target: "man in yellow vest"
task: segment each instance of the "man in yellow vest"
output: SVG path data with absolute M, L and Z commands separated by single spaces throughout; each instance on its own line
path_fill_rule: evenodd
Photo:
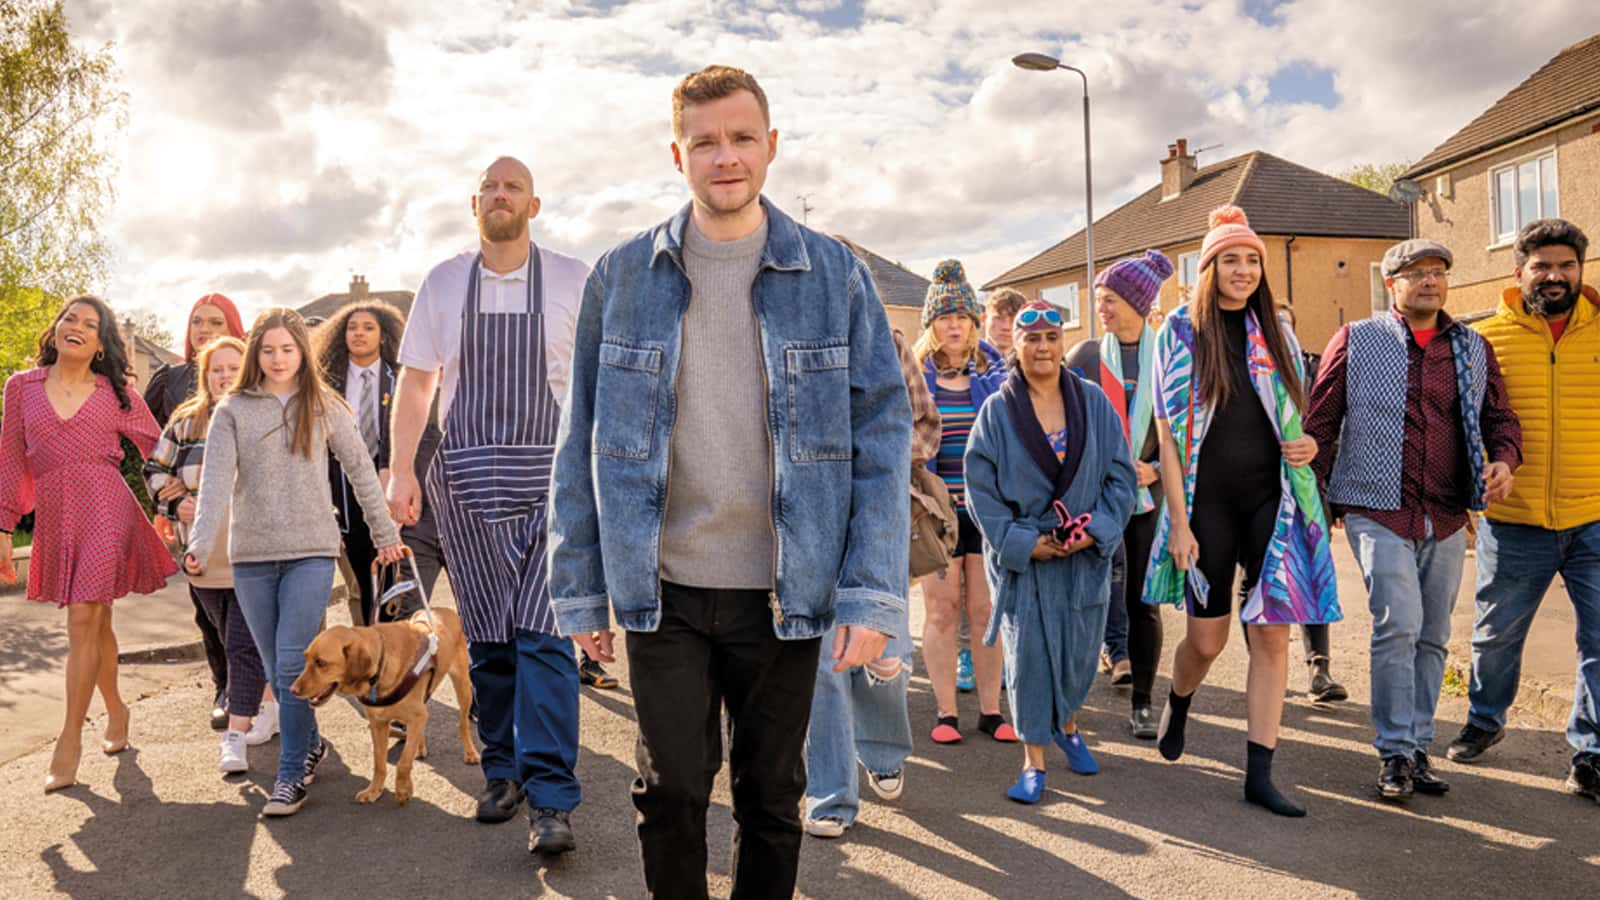
M 1540 603 L 1556 574 L 1561 574 L 1576 611 L 1579 666 L 1567 736 L 1575 751 L 1567 784 L 1573 792 L 1600 802 L 1600 522 L 1600 329 L 1600 294 L 1581 280 L 1588 239 L 1575 225 L 1560 219 L 1540 219 L 1522 228 L 1514 245 L 1516 287 L 1505 290 L 1496 314 L 1478 325 L 1501 364 L 1511 405 L 1521 421 L 1524 459 L 1509 496 L 1488 508 L 1477 542 L 1478 580 L 1468 723 L 1447 751 L 1449 760 L 1472 763 L 1504 736 L 1506 713 L 1517 693 L 1524 640 Z

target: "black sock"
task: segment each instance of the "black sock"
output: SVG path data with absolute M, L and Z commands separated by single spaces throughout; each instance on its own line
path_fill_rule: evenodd
M 936 718 L 936 727 L 939 725 L 947 725 L 953 729 L 959 730 L 959 720 L 957 716 L 942 716 Z
M 1158 737 L 1158 750 L 1167 761 L 1175 761 L 1181 758 L 1184 749 L 1186 720 L 1193 694 L 1181 696 L 1169 690 L 1168 702 L 1163 714 Z
M 993 737 L 997 729 L 1005 723 L 1001 714 L 981 714 L 978 722 L 978 726 L 979 731 L 989 736 Z
M 1248 801 L 1266 808 L 1277 815 L 1292 817 L 1301 817 L 1306 815 L 1305 807 L 1283 796 L 1271 781 L 1271 767 L 1274 750 L 1254 742 L 1247 742 L 1247 770 L 1245 792 Z

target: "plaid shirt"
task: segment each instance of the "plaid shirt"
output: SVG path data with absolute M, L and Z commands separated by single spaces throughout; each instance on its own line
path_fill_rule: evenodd
M 170 520 L 174 525 L 180 544 L 187 544 L 189 526 L 179 522 L 178 508 L 184 497 L 171 500 L 154 500 L 158 492 L 173 479 L 179 479 L 188 490 L 188 496 L 198 497 L 204 450 L 204 435 L 192 437 L 194 419 L 171 422 L 164 428 L 157 443 L 145 462 L 143 473 L 158 514 Z
M 937 454 L 941 433 L 941 426 L 939 412 L 927 387 L 922 366 L 916 360 L 901 333 L 895 330 L 894 339 L 909 397 L 913 421 L 912 450 L 912 463 L 914 467 L 923 465 Z

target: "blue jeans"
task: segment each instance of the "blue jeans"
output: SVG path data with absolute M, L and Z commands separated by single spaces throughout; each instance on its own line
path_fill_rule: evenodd
M 1414 756 L 1417 751 L 1428 752 L 1436 729 L 1434 718 L 1444 673 L 1452 615 L 1461 578 L 1466 546 L 1465 529 L 1437 540 L 1430 521 L 1423 540 L 1408 540 L 1366 517 L 1351 513 L 1345 517 L 1345 530 L 1363 575 L 1373 619 L 1371 643 L 1371 714 L 1376 733 L 1374 744 L 1382 758 Z
M 1103 648 L 1113 663 L 1129 659 L 1128 639 L 1129 620 L 1124 598 L 1126 571 L 1126 547 L 1120 544 L 1113 557 L 1107 620 L 1104 633 Z
M 504 779 L 523 785 L 530 808 L 551 808 L 570 812 L 580 803 L 581 791 L 574 770 L 577 761 L 579 737 L 579 681 L 572 640 L 519 629 L 513 642 L 469 642 L 470 675 L 479 710 L 478 732 L 483 742 L 481 767 L 487 780 Z
M 1500 731 L 1518 689 L 1523 646 L 1531 623 L 1556 573 L 1562 576 L 1576 613 L 1578 665 L 1573 708 L 1567 730 L 1568 741 L 1575 748 L 1574 763 L 1584 757 L 1600 758 L 1600 714 L 1596 711 L 1600 690 L 1600 521 L 1560 531 L 1484 520 L 1480 528 L 1477 547 L 1478 574 L 1469 723 L 1487 731 Z
M 854 821 L 859 808 L 858 762 L 873 774 L 885 775 L 900 771 L 914 748 L 907 706 L 909 673 L 902 671 L 891 683 L 870 684 L 862 667 L 836 674 L 830 652 L 820 654 L 805 749 L 807 780 L 804 804 L 806 818 L 838 817 L 848 825 Z M 884 655 L 909 661 L 912 646 L 908 638 L 892 639 Z
M 293 695 L 289 688 L 305 668 L 304 651 L 319 632 L 332 587 L 335 560 L 329 556 L 270 562 L 234 564 L 234 592 L 257 645 L 263 667 L 279 703 L 280 745 L 278 781 L 301 783 L 306 755 L 320 740 L 314 711 L 308 702 Z

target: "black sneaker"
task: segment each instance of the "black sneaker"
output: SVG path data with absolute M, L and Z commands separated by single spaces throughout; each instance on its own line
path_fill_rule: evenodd
M 575 838 L 570 826 L 569 812 L 548 808 L 536 808 L 530 812 L 530 824 L 529 853 L 552 855 L 566 853 L 575 849 Z
M 1378 790 L 1381 797 L 1386 800 L 1404 800 L 1411 797 L 1414 791 L 1411 760 L 1403 756 L 1394 756 L 1383 759 L 1378 784 Z
M 1474 762 L 1485 752 L 1503 739 L 1505 734 L 1505 728 L 1495 731 L 1489 731 L 1468 723 L 1463 728 L 1459 735 L 1447 748 L 1447 758 L 1453 762 L 1464 763 Z
M 293 815 L 301 808 L 307 796 L 307 792 L 303 784 L 288 782 L 276 781 L 267 803 L 262 810 L 262 816 L 277 817 Z
M 221 731 L 226 729 L 229 717 L 226 709 L 225 694 L 224 689 L 218 689 L 215 696 L 210 716 L 211 729 Z
M 619 685 L 618 680 L 606 672 L 601 663 L 596 660 L 584 657 L 579 666 L 580 680 L 581 684 L 601 689 L 616 689 Z
M 1591 756 L 1583 758 L 1572 766 L 1566 784 L 1568 790 L 1579 796 L 1586 797 L 1600 803 L 1600 761 Z
M 306 756 L 303 769 L 303 784 L 309 785 L 315 782 L 317 768 L 326 756 L 330 748 L 328 741 L 318 738 L 318 744 Z
M 1437 796 L 1447 793 L 1450 788 L 1449 783 L 1438 777 L 1432 767 L 1428 755 L 1423 751 L 1419 750 L 1414 753 L 1412 764 L 1412 780 L 1415 791 L 1426 795 Z

